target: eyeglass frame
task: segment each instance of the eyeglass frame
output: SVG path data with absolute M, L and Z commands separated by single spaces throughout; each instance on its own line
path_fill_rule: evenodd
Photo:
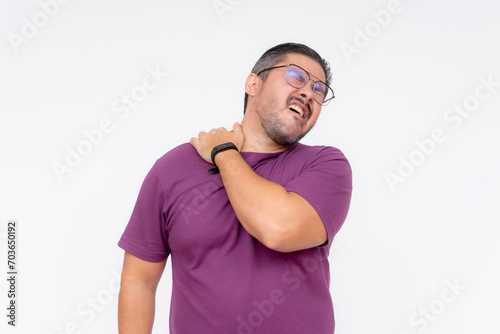
M 298 89 L 305 87 L 309 81 L 313 81 L 313 92 L 317 93 L 314 91 L 314 87 L 317 82 L 319 82 L 323 83 L 326 87 L 326 88 L 330 90 L 332 96 L 326 100 L 323 101 L 323 103 L 320 103 L 314 98 L 315 101 L 321 105 L 324 106 L 328 105 L 335 97 L 333 89 L 324 82 L 320 80 L 313 80 L 311 77 L 317 78 L 306 70 L 299 66 L 295 64 L 286 64 L 288 65 L 283 65 L 271 67 L 264 69 L 260 71 L 255 75 L 259 76 L 262 73 L 269 70 L 285 67 L 288 69 L 285 73 L 285 81 L 291 86 Z M 289 83 L 287 79 L 286 78 L 286 72 L 287 74 L 289 66 L 294 66 L 302 70 L 308 75 L 308 79 L 304 85 L 304 86 L 300 87 L 296 87 Z

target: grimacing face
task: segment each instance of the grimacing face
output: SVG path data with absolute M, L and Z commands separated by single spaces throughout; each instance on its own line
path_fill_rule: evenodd
M 303 88 L 296 88 L 287 83 L 285 79 L 286 67 L 270 70 L 257 95 L 254 96 L 256 104 L 256 110 L 265 133 L 276 143 L 282 146 L 288 147 L 294 145 L 301 139 L 312 129 L 320 114 L 322 106 L 314 100 L 313 82 L 309 81 Z M 311 79 L 325 81 L 325 74 L 320 64 L 311 58 L 300 54 L 288 54 L 284 61 L 274 66 L 293 64 L 300 66 L 310 74 Z

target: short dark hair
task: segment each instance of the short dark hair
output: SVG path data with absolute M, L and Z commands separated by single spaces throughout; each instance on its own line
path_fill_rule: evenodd
M 321 66 L 325 74 L 326 85 L 330 86 L 331 80 L 331 71 L 329 63 L 324 59 L 314 50 L 304 44 L 294 43 L 284 43 L 275 46 L 265 52 L 259 59 L 254 66 L 251 72 L 256 74 L 266 68 L 272 67 L 283 61 L 286 56 L 294 53 L 304 55 L 318 62 Z M 246 111 L 248 98 L 248 94 L 245 92 L 244 103 L 244 114 Z M 264 72 L 261 76 L 264 81 L 267 79 L 268 72 Z

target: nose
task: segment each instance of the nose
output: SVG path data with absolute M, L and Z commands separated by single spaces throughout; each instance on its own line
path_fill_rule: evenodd
M 299 89 L 299 93 L 301 97 L 307 100 L 312 100 L 314 96 L 314 90 L 313 92 L 314 83 L 311 78 L 306 84 L 306 85 Z

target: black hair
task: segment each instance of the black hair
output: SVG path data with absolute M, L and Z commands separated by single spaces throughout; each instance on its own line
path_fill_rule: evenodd
M 314 50 L 304 44 L 292 43 L 284 43 L 275 46 L 265 52 L 259 59 L 254 66 L 251 72 L 257 74 L 262 70 L 274 66 L 283 61 L 286 56 L 293 53 L 304 55 L 318 62 L 321 66 L 325 74 L 326 84 L 330 87 L 331 77 L 331 71 L 329 63 L 324 59 Z M 244 103 L 244 114 L 246 111 L 248 98 L 248 94 L 245 92 Z M 265 81 L 267 79 L 268 71 L 261 73 L 261 78 Z

